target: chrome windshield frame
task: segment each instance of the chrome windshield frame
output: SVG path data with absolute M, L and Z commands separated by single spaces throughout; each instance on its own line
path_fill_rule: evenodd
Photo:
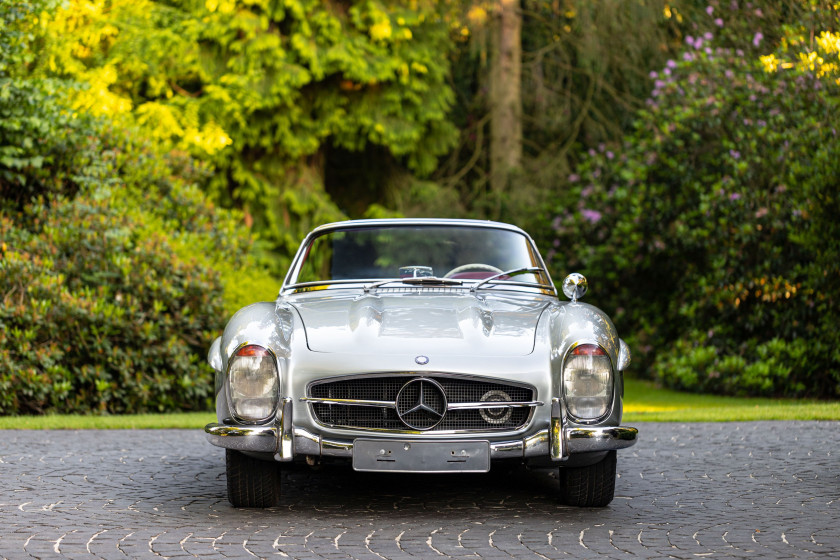
M 482 228 L 509 231 L 523 235 L 538 261 L 536 268 L 543 269 L 545 277 L 549 280 L 549 284 L 504 281 L 492 284 L 500 287 L 505 285 L 549 291 L 556 297 L 558 293 L 543 259 L 532 238 L 521 228 L 508 224 L 490 221 L 459 219 L 419 219 L 393 219 L 353 220 L 327 224 L 317 227 L 304 238 L 289 268 L 280 290 L 280 296 L 289 291 L 293 292 L 322 286 L 367 284 L 385 279 L 350 279 L 307 282 L 293 282 L 298 276 L 305 257 L 314 238 L 331 231 L 355 228 L 413 226 L 419 225 Z M 464 285 L 464 287 L 470 286 L 472 282 Z

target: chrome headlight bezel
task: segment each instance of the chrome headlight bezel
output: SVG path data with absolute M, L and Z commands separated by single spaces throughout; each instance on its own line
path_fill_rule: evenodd
M 230 356 L 225 373 L 224 385 L 229 414 L 238 423 L 250 425 L 266 424 L 275 418 L 279 406 L 282 381 L 280 363 L 275 354 L 270 348 L 254 343 L 246 342 L 239 345 Z M 266 410 L 266 414 L 262 416 L 249 416 L 241 414 L 234 399 L 235 393 L 233 386 L 232 372 L 237 360 L 248 356 L 239 356 L 239 353 L 249 347 L 254 347 L 265 351 L 265 355 L 260 358 L 270 360 L 269 366 L 273 369 L 273 377 L 271 381 L 273 385 L 273 390 L 266 391 L 263 398 L 269 398 L 271 404 Z
M 601 422 L 611 414 L 614 408 L 616 375 L 614 364 L 609 352 L 600 344 L 596 341 L 580 340 L 571 345 L 566 352 L 563 360 L 560 383 L 560 389 L 566 411 L 570 419 L 580 424 L 595 424 Z M 597 346 L 604 354 L 596 357 L 605 360 L 607 367 L 606 371 L 607 380 L 604 384 L 603 396 L 604 402 L 601 413 L 594 416 L 587 416 L 576 413 L 573 399 L 580 398 L 598 399 L 598 394 L 587 397 L 571 397 L 567 378 L 570 359 L 578 359 L 592 356 L 577 356 L 572 353 L 583 346 Z

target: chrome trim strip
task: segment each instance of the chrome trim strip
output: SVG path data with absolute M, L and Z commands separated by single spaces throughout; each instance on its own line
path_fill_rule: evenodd
M 395 402 L 385 401 L 366 400 L 356 399 L 340 399 L 301 397 L 298 400 L 305 402 L 316 404 L 345 405 L 350 406 L 367 406 L 383 408 L 396 408 Z
M 542 406 L 545 404 L 541 401 L 513 402 L 505 401 L 488 401 L 484 402 L 449 403 L 447 409 L 448 410 L 481 409 L 512 408 L 521 408 Z
M 519 408 L 544 406 L 544 402 L 538 401 L 514 402 L 502 401 L 491 401 L 487 402 L 448 403 L 447 411 L 452 410 L 485 409 L 508 408 Z M 306 397 L 300 397 L 299 401 L 316 404 L 344 405 L 351 406 L 367 406 L 383 408 L 396 408 L 395 402 L 385 401 L 364 400 L 356 399 L 330 399 Z

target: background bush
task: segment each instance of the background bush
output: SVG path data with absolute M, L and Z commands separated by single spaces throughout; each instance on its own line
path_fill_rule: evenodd
M 255 265 L 249 254 L 251 240 L 237 224 L 238 216 L 212 207 L 198 187 L 210 176 L 204 166 L 182 152 L 163 150 L 152 142 L 141 139 L 131 122 L 96 118 L 67 106 L 68 91 L 85 85 L 33 76 L 27 71 L 42 32 L 32 16 L 50 2 L 31 1 L 0 5 L 0 20 L 4 25 L 0 53 L 0 390 L 0 414 L 56 412 L 139 412 L 210 408 L 213 384 L 211 370 L 203 360 L 209 344 L 225 324 L 226 284 L 255 296 L 253 283 L 238 271 Z
M 614 319 L 633 340 L 643 372 L 648 369 L 667 385 L 683 389 L 738 394 L 837 397 L 840 393 L 840 354 L 836 340 L 836 311 L 840 297 L 840 208 L 837 185 L 840 178 L 840 97 L 837 62 L 840 45 L 838 36 L 781 23 L 780 15 L 753 7 L 711 3 L 707 28 L 687 38 L 683 55 L 652 74 L 656 85 L 632 132 L 619 147 L 601 146 L 570 178 L 573 186 L 555 209 L 555 261 L 590 274 L 599 304 L 616 311 Z M 819 13 L 815 8 L 814 20 L 836 28 L 837 12 Z M 782 35 L 781 47 L 770 57 L 765 42 L 770 35 Z

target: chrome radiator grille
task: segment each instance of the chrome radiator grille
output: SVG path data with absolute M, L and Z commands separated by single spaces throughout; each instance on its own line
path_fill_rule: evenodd
M 422 422 L 416 415 L 406 414 L 405 407 L 396 404 L 402 389 L 413 381 L 424 380 L 432 390 L 438 386 L 443 392 L 448 406 L 434 425 L 417 428 L 432 431 L 504 431 L 516 429 L 525 425 L 530 417 L 533 407 L 542 403 L 533 403 L 534 391 L 531 387 L 475 378 L 435 375 L 421 376 L 399 375 L 372 375 L 317 382 L 310 385 L 307 399 L 317 420 L 323 424 L 340 427 L 383 430 L 403 430 L 416 428 L 415 420 Z M 402 398 L 413 401 L 419 398 L 418 389 L 414 386 L 406 389 Z M 488 408 L 486 402 L 502 402 L 506 407 Z M 429 397 L 429 404 L 436 407 L 443 399 Z M 366 401 L 357 405 L 355 401 Z

